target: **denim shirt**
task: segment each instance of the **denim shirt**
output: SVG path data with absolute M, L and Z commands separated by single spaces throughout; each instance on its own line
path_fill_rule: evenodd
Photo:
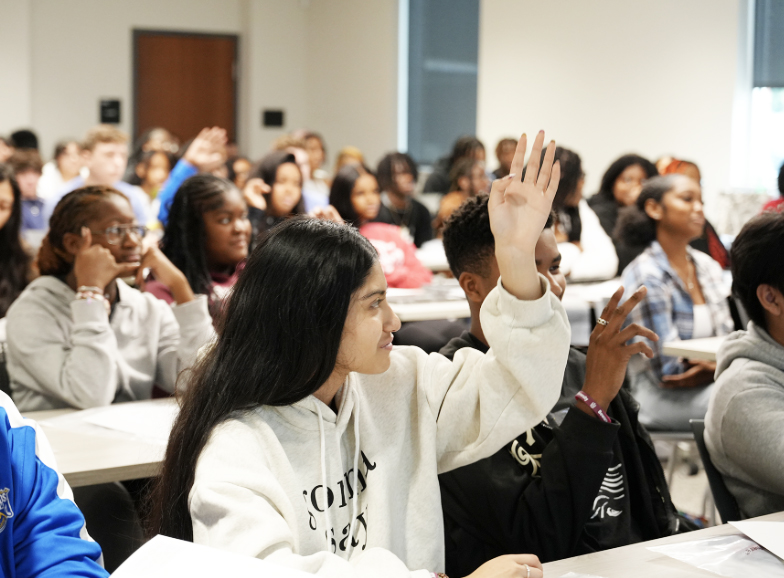
M 622 284 L 626 288 L 625 297 L 629 298 L 640 285 L 647 286 L 647 295 L 632 311 L 627 319 L 626 325 L 633 323 L 652 329 L 659 337 L 658 343 L 642 338 L 636 338 L 647 342 L 655 355 L 649 365 L 659 382 L 663 375 L 675 375 L 685 371 L 686 365 L 677 358 L 663 355 L 662 348 L 665 342 L 691 339 L 693 334 L 693 301 L 687 287 L 671 266 L 666 254 L 658 242 L 654 241 L 648 248 L 628 265 L 622 276 Z M 727 299 L 729 291 L 724 282 L 720 265 L 706 254 L 687 247 L 688 256 L 695 266 L 697 279 L 710 312 L 713 325 L 713 334 L 719 336 L 728 334 L 734 329 Z

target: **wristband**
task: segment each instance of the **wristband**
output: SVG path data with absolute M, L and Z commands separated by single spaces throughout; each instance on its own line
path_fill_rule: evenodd
M 101 291 L 97 292 L 89 290 L 82 290 L 88 287 L 80 287 L 75 296 L 75 300 L 86 300 L 89 304 L 94 300 L 100 302 L 102 302 L 108 316 L 111 312 L 111 307 L 108 301 Z
M 86 292 L 102 294 L 103 296 L 104 291 L 100 288 L 96 286 L 79 286 L 77 289 L 77 293 Z
M 431 574 L 431 578 L 448 578 L 448 576 L 446 574 L 442 573 L 436 573 L 432 572 Z
M 575 395 L 575 399 L 582 401 L 590 408 L 599 419 L 606 423 L 610 423 L 612 422 L 611 418 L 607 415 L 601 407 L 596 401 L 583 391 L 581 390 Z

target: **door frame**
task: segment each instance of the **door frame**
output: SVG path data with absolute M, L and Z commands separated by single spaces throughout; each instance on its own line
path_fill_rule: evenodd
M 137 101 L 139 73 L 138 68 L 138 42 L 140 37 L 146 35 L 174 36 L 203 38 L 226 39 L 234 40 L 234 58 L 232 74 L 234 93 L 234 122 L 233 131 L 235 143 L 239 141 L 238 127 L 239 107 L 239 84 L 238 80 L 239 72 L 239 50 L 240 38 L 238 34 L 196 32 L 177 30 L 141 28 L 132 28 L 132 95 L 133 103 L 132 107 L 133 113 L 132 130 L 133 130 L 131 147 L 139 136 Z

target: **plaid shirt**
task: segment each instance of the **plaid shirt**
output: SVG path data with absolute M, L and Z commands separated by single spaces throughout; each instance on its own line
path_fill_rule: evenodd
M 640 285 L 645 285 L 648 291 L 646 297 L 629 315 L 626 324 L 635 323 L 653 330 L 660 338 L 658 342 L 647 341 L 655 355 L 649 364 L 659 382 L 663 375 L 673 375 L 685 372 L 686 366 L 679 359 L 661 354 L 664 342 L 692 339 L 693 330 L 693 301 L 683 281 L 672 268 L 666 254 L 658 242 L 654 241 L 646 250 L 627 266 L 622 275 L 622 284 L 626 288 L 625 296 L 630 296 Z M 697 280 L 701 288 L 713 322 L 714 335 L 726 335 L 734 329 L 727 299 L 729 291 L 724 282 L 721 267 L 708 255 L 687 246 L 688 256 L 695 265 Z

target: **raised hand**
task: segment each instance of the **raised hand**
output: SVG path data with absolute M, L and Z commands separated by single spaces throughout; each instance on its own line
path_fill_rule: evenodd
M 345 224 L 345 222 L 333 205 L 328 205 L 324 207 L 317 207 L 307 214 L 311 217 L 322 220 L 330 221 L 341 224 Z
M 190 145 L 183 156 L 185 160 L 197 168 L 202 172 L 211 172 L 226 162 L 226 152 L 225 147 L 227 140 L 227 133 L 223 128 L 216 127 L 202 129 Z
M 243 189 L 243 196 L 247 204 L 260 210 L 266 210 L 267 205 L 263 195 L 271 192 L 271 187 L 260 178 L 256 177 L 248 180 Z
M 134 276 L 139 268 L 140 263 L 117 263 L 110 250 L 98 244 L 92 245 L 92 235 L 88 227 L 81 227 L 81 241 L 75 257 L 73 270 L 77 287 L 86 286 L 100 288 L 103 292 L 110 283 L 118 277 Z
M 149 269 L 157 280 L 169 288 L 176 302 L 180 304 L 192 301 L 195 297 L 193 292 L 185 276 L 163 253 L 157 246 L 151 246 L 145 252 L 142 258 L 136 277 L 136 285 L 141 288 L 143 287 L 145 270 Z
M 541 130 L 534 141 L 524 181 L 519 179 L 523 169 L 527 140 L 523 134 L 517 145 L 509 176 L 495 181 L 492 186 L 488 206 L 491 227 L 495 240 L 495 251 L 505 289 L 520 299 L 535 299 L 541 296 L 541 289 L 536 271 L 534 254 L 537 241 L 549 216 L 560 178 L 560 164 L 553 164 L 556 143 L 552 142 L 547 147 L 541 170 L 539 166 L 545 133 Z
M 652 359 L 653 353 L 649 345 L 642 341 L 631 343 L 627 343 L 635 337 L 639 336 L 658 342 L 658 336 L 651 330 L 634 323 L 625 328 L 621 329 L 629 313 L 637 306 L 647 293 L 647 289 L 643 285 L 622 306 L 617 307 L 624 292 L 624 287 L 619 287 L 603 311 L 601 318 L 607 321 L 607 326 L 597 323 L 590 337 L 586 363 L 586 374 L 583 391 L 590 396 L 606 411 L 611 401 L 615 398 L 623 383 L 628 363 L 633 355 L 641 353 Z M 584 411 L 592 415 L 591 411 L 578 405 Z
M 487 562 L 481 566 L 466 578 L 543 578 L 543 568 L 537 556 L 528 554 L 511 554 L 497 557 Z

